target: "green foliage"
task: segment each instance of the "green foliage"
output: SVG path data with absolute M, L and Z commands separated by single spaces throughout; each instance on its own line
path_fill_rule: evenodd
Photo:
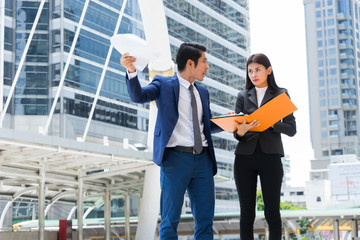
M 306 220 L 298 220 L 297 223 L 299 224 L 300 228 L 300 234 L 303 235 L 307 233 L 308 225 L 310 221 L 309 219 L 304 219 Z
M 261 191 L 257 191 L 257 197 L 256 195 L 257 205 L 257 210 L 260 211 L 264 211 L 264 203 L 262 193 Z
M 301 207 L 293 205 L 292 202 L 288 201 L 285 201 L 280 203 L 280 210 L 296 210 L 305 209 L 305 207 Z M 262 193 L 261 191 L 257 191 L 257 197 L 256 195 L 257 205 L 257 210 L 259 211 L 263 211 L 264 209 L 264 203 Z
M 289 201 L 285 201 L 280 203 L 280 210 L 294 210 L 307 209 L 304 207 L 299 207 L 292 204 L 293 203 Z M 257 197 L 256 195 L 257 205 L 257 210 L 260 211 L 264 211 L 264 203 L 262 193 L 261 191 L 257 191 Z M 307 219 L 304 220 L 300 220 L 296 222 L 300 225 L 300 234 L 303 236 L 307 233 L 307 224 L 311 221 Z M 306 239 L 306 237 L 302 237 L 304 239 Z M 293 237 L 295 236 L 290 236 Z
M 301 207 L 293 205 L 293 203 L 289 201 L 284 201 L 286 202 L 281 202 L 280 205 L 280 209 L 283 210 L 295 210 L 306 209 L 305 207 Z

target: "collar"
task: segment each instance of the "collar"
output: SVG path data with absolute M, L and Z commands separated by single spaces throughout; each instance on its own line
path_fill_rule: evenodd
M 186 80 L 183 78 L 178 74 L 177 75 L 178 79 L 180 84 L 184 87 L 188 89 L 191 83 Z
M 255 87 L 257 93 L 259 90 L 261 92 L 265 92 L 267 90 L 268 86 L 266 86 L 262 88 Z

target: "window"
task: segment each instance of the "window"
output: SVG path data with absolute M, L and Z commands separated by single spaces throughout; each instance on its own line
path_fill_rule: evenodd
M 343 79 L 342 81 L 342 84 L 349 85 L 355 85 L 355 80 L 351 78 L 347 79 Z
M 345 96 L 347 95 L 354 96 L 356 95 L 356 90 L 352 88 L 348 88 L 350 89 L 342 89 L 342 95 Z
M 350 66 L 354 65 L 354 60 L 352 59 L 342 59 L 341 61 L 340 59 L 340 64 L 343 65 L 350 65 Z
M 326 111 L 322 110 L 320 113 L 320 114 L 322 118 L 326 118 Z
M 334 38 L 330 38 L 328 41 L 328 45 L 330 46 L 334 46 L 336 42 Z
M 332 66 L 337 64 L 337 62 L 336 58 L 330 58 L 329 60 L 329 64 Z
M 320 30 L 318 31 L 317 32 L 317 37 L 320 38 L 322 37 L 322 31 Z
M 338 127 L 339 125 L 339 121 L 337 120 L 330 120 L 329 122 L 329 126 L 332 127 Z
M 321 126 L 322 128 L 326 128 L 327 126 L 327 121 L 321 121 Z
M 333 86 L 338 84 L 338 79 L 336 78 L 330 78 L 330 84 Z
M 339 20 L 338 24 L 339 22 L 339 26 L 351 26 L 352 25 L 352 21 L 348 19 L 346 20 Z
M 357 131 L 345 131 L 345 136 L 357 136 Z
M 323 47 L 323 43 L 322 40 L 319 40 L 317 43 L 318 47 Z
M 338 112 L 337 110 L 329 110 L 329 116 L 337 116 Z
M 342 69 L 341 72 L 341 74 L 352 75 L 354 75 L 354 70 L 352 69 Z
M 354 119 L 353 121 L 344 121 L 344 125 L 347 131 L 348 130 L 356 130 L 357 126 L 357 123 Z
M 328 6 L 332 6 L 332 0 L 328 0 L 327 3 Z
M 328 32 L 327 35 L 330 36 L 334 36 L 335 34 L 335 29 L 333 28 L 329 29 L 328 28 Z
M 336 75 L 337 73 L 337 69 L 335 68 L 331 68 L 330 71 L 330 75 Z
M 336 149 L 331 151 L 331 155 L 342 155 L 343 154 L 343 150 L 341 149 Z
M 352 30 L 348 28 L 341 30 L 339 30 L 339 34 L 341 35 L 350 36 L 352 35 Z
M 334 48 L 330 48 L 328 51 L 328 53 L 331 57 L 332 56 L 336 55 L 336 49 Z
M 327 138 L 328 134 L 327 136 L 327 131 L 325 130 L 323 131 L 322 132 L 322 138 Z
M 325 91 L 326 90 L 322 89 L 320 91 L 320 97 L 325 97 Z
M 358 18 L 358 7 L 356 3 L 355 4 L 355 14 L 357 20 Z
M 324 61 L 323 60 L 319 60 L 318 62 L 318 66 L 321 67 L 325 66 L 324 65 Z
M 329 26 L 333 26 L 335 23 L 334 19 L 332 18 L 327 20 L 327 25 Z
M 338 12 L 344 14 L 345 16 L 349 16 L 351 15 L 350 8 L 351 10 L 350 1 L 348 0 L 341 0 L 343 1 L 338 1 Z
M 333 9 L 328 9 L 328 16 L 333 16 Z
M 331 88 L 330 93 L 331 91 L 331 96 L 337 96 L 338 94 L 338 88 Z
M 322 21 L 317 21 L 316 23 L 316 27 L 319 28 L 321 28 L 322 27 L 321 22 Z
M 318 57 L 323 57 L 323 50 L 318 50 Z
M 320 102 L 320 107 L 325 107 L 326 105 L 326 100 L 325 99 L 321 99 Z
M 319 70 L 319 76 L 322 77 L 324 76 L 324 70 Z
M 344 111 L 344 118 L 347 119 L 356 119 L 356 111 L 352 110 L 350 111 Z
M 338 106 L 339 104 L 339 99 L 337 98 L 332 98 L 331 101 L 331 106 Z
M 329 137 L 339 137 L 339 131 L 337 130 L 332 130 L 334 131 L 330 131 L 329 135 L 331 136 Z M 334 155 L 333 153 L 332 155 Z

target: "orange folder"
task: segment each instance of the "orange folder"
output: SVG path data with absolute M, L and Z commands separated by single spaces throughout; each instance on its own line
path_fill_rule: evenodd
M 262 106 L 250 115 L 234 114 L 236 115 L 224 115 L 212 118 L 211 121 L 212 121 L 224 130 L 231 132 L 237 130 L 235 122 L 243 123 L 245 118 L 247 123 L 248 123 L 254 120 L 258 120 L 260 125 L 251 129 L 250 131 L 257 131 L 261 132 L 267 129 L 285 117 L 297 110 L 296 106 L 292 103 L 290 99 L 286 93 L 282 93 L 282 94 L 276 97 Z

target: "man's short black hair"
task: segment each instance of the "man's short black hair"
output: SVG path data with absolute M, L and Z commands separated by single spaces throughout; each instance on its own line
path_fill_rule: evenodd
M 181 44 L 178 50 L 176 58 L 177 67 L 179 72 L 183 71 L 185 68 L 187 62 L 190 58 L 195 63 L 195 67 L 197 65 L 198 61 L 202 54 L 202 52 L 206 52 L 206 48 L 205 46 L 198 43 L 188 42 L 186 42 Z

